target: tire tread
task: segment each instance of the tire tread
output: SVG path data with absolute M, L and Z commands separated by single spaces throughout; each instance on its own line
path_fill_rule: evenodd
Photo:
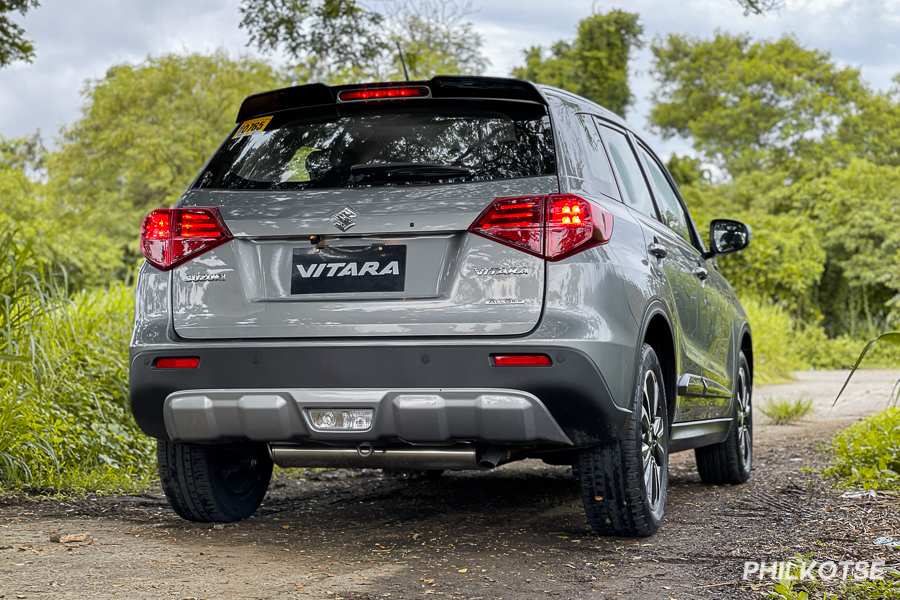
M 157 440 L 157 455 L 160 479 L 163 490 L 173 510 L 184 519 L 196 522 L 233 522 L 250 516 L 260 504 L 265 492 L 264 488 L 255 498 L 237 499 L 229 496 L 227 492 L 216 485 L 212 468 L 211 453 L 219 450 L 214 446 L 202 446 L 173 442 L 166 440 Z M 268 487 L 268 477 L 265 477 L 265 487 Z
M 646 537 L 656 532 L 660 524 L 652 516 L 645 502 L 643 484 L 643 468 L 639 445 L 618 442 L 585 450 L 580 453 L 575 466 L 579 479 L 586 517 L 593 531 L 601 535 L 629 537 Z M 627 419 L 621 440 L 634 440 L 640 438 L 640 407 L 638 398 L 637 417 Z M 659 363 L 651 347 L 645 345 L 642 354 L 641 366 L 645 363 L 645 355 L 649 351 L 659 370 Z M 660 400 L 664 413 L 666 405 L 663 385 L 661 389 L 663 394 Z
M 750 473 L 742 468 L 739 443 L 736 427 L 732 427 L 727 438 L 723 442 L 695 449 L 695 459 L 698 472 L 702 481 L 707 484 L 719 485 L 724 484 L 738 484 L 746 482 L 750 477 Z M 743 352 L 740 355 L 741 364 L 749 375 L 749 367 Z

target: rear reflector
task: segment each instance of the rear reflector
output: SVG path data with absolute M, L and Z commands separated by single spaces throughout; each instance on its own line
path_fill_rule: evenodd
M 420 98 L 430 96 L 430 91 L 428 87 L 424 86 L 403 86 L 401 87 L 386 87 L 366 88 L 346 90 L 339 92 L 338 97 L 339 101 L 343 102 L 385 99 L 412 98 Z
M 176 208 L 174 209 L 156 209 L 146 216 L 142 226 L 141 243 L 142 252 L 149 263 L 162 270 L 168 270 L 221 244 L 230 240 L 232 236 L 216 208 Z
M 550 357 L 544 354 L 515 354 L 511 355 L 491 355 L 491 359 L 493 366 L 498 367 L 541 366 L 551 366 L 552 364 Z
M 613 218 L 610 213 L 574 194 L 550 194 L 544 195 L 495 199 L 470 227 L 469 231 L 550 260 L 558 260 L 595 245 L 608 242 L 612 232 Z
M 198 368 L 201 360 L 197 357 L 162 357 L 155 359 L 154 364 L 154 368 L 167 369 L 191 369 Z

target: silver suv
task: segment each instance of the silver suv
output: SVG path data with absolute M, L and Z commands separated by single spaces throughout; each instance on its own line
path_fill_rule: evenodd
M 250 96 L 241 105 L 235 128 L 173 209 L 153 210 L 143 224 L 141 243 L 146 262 L 141 269 L 131 353 L 130 389 L 133 412 L 143 431 L 158 439 L 159 476 L 171 505 L 180 516 L 195 521 L 233 521 L 250 516 L 262 502 L 275 464 L 282 466 L 378 468 L 394 473 L 493 468 L 526 457 L 574 467 L 590 527 L 602 534 L 650 536 L 664 519 L 669 453 L 693 448 L 705 483 L 739 483 L 749 479 L 752 453 L 751 390 L 753 362 L 750 329 L 733 291 L 717 270 L 714 256 L 744 248 L 751 237 L 746 225 L 721 219 L 711 224 L 709 250 L 702 243 L 672 179 L 657 156 L 619 117 L 582 97 L 515 79 L 439 76 L 429 81 L 349 86 L 303 85 Z

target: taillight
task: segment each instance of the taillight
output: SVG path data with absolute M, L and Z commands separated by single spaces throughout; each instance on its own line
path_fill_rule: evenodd
M 543 220 L 543 197 L 534 197 L 498 198 L 482 213 L 470 227 L 470 231 L 520 249 L 535 255 L 541 255 L 543 250 L 542 224 Z
M 216 208 L 177 208 L 173 209 L 157 209 L 148 214 L 142 225 L 141 242 L 142 251 L 147 261 L 159 269 L 168 270 L 229 240 L 232 236 Z
M 497 198 L 482 213 L 470 227 L 469 231 L 552 261 L 560 259 L 595 245 L 608 242 L 612 232 L 613 218 L 610 213 L 574 194 L 550 194 L 546 195 Z
M 338 97 L 339 101 L 343 102 L 388 99 L 411 98 L 420 98 L 430 96 L 430 91 L 428 87 L 424 86 L 395 86 L 391 87 L 385 87 L 363 88 L 339 91 Z

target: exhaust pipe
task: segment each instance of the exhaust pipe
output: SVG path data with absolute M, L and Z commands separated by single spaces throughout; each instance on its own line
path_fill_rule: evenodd
M 320 467 L 343 468 L 384 468 L 402 470 L 439 470 L 446 469 L 455 470 L 483 468 L 474 448 L 433 448 L 429 449 L 413 448 L 374 448 L 366 443 L 354 448 L 304 447 L 269 444 L 269 450 L 273 462 L 280 467 Z

